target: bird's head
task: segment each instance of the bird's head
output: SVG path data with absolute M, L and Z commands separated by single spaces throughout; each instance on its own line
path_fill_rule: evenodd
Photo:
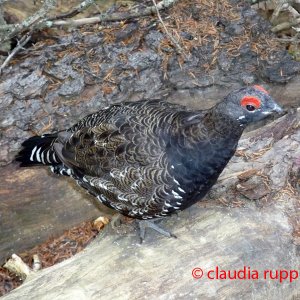
M 223 112 L 227 114 L 230 118 L 239 122 L 241 126 L 245 126 L 251 123 L 261 120 L 265 118 L 269 115 L 275 112 L 282 114 L 283 110 L 268 93 L 264 88 L 258 85 L 255 85 L 251 87 L 246 87 L 236 91 L 231 92 L 224 100 L 221 105 Z

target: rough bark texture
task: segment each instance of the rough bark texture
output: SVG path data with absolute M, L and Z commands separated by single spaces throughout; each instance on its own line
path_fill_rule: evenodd
M 278 279 L 263 279 L 264 269 L 279 270 L 299 270 L 299 217 L 297 211 L 300 205 L 299 197 L 300 147 L 300 109 L 287 115 L 258 130 L 245 134 L 240 142 L 238 151 L 205 201 L 199 203 L 176 216 L 162 220 L 161 225 L 171 230 L 179 238 L 169 239 L 149 232 L 144 244 L 140 245 L 132 225 L 121 225 L 119 232 L 115 232 L 108 226 L 98 238 L 83 252 L 70 259 L 50 268 L 37 272 L 21 286 L 3 298 L 4 300 L 15 299 L 155 299 L 213 299 L 217 298 L 240 299 L 291 299 L 300 293 L 299 278 L 290 283 L 288 279 L 280 283 Z M 208 280 L 207 271 L 216 267 L 226 270 L 239 270 L 245 266 L 258 271 L 259 276 L 258 280 Z M 203 268 L 204 274 L 202 278 L 197 280 L 192 277 L 192 270 L 195 266 Z

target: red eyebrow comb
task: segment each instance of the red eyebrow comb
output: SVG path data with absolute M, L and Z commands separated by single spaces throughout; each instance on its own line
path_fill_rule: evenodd
M 252 86 L 256 89 L 261 91 L 267 94 L 270 94 L 262 87 L 263 86 L 257 85 Z

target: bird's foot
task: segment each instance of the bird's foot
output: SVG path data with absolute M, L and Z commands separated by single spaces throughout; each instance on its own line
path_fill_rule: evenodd
M 139 229 L 139 235 L 141 244 L 143 242 L 145 238 L 146 228 L 150 228 L 165 236 L 171 238 L 169 237 L 177 238 L 176 235 L 175 235 L 170 232 L 163 229 L 154 223 L 154 220 L 140 220 L 138 221 Z

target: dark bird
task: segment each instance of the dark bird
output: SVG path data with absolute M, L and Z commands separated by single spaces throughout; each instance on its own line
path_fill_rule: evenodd
M 78 183 L 102 203 L 126 216 L 143 220 L 166 216 L 189 207 L 202 198 L 216 182 L 220 174 L 235 152 L 240 136 L 247 125 L 263 119 L 274 112 L 282 112 L 281 108 L 261 86 L 252 86 L 232 92 L 213 108 L 206 110 L 194 111 L 182 106 L 163 101 L 153 100 L 115 104 L 87 116 L 67 130 L 51 134 L 31 137 L 22 144 L 23 148 L 15 160 L 22 162 L 19 166 L 50 165 L 53 172 L 73 177 Z

